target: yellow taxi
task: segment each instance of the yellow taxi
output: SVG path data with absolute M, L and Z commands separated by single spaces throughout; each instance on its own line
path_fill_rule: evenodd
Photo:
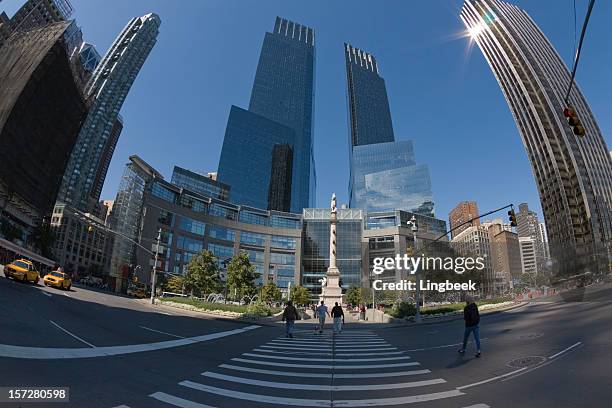
M 53 271 L 48 274 L 44 276 L 43 282 L 45 286 L 50 286 L 55 287 L 61 289 L 70 290 L 71 286 L 71 279 L 69 275 L 61 271 L 57 270 L 58 271 Z
M 23 259 L 18 259 L 4 266 L 4 274 L 6 278 L 11 278 L 20 280 L 24 282 L 38 283 L 40 278 L 40 274 L 35 268 L 31 261 Z
M 146 297 L 146 286 L 144 283 L 134 282 L 129 282 L 127 290 L 127 295 L 139 298 L 143 298 Z

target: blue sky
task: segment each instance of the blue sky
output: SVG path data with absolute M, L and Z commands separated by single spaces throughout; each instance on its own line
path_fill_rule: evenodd
M 348 136 L 344 65 L 342 44 L 346 41 L 375 55 L 387 85 L 396 139 L 413 139 L 418 162 L 429 164 L 437 217 L 447 219 L 449 210 L 461 200 L 476 200 L 482 212 L 509 203 L 528 202 L 532 208 L 541 213 L 538 196 L 528 160 L 513 120 L 496 81 L 477 47 L 470 48 L 459 17 L 461 0 L 314 1 L 156 0 L 72 0 L 76 17 L 87 41 L 93 43 L 102 54 L 131 17 L 156 11 L 162 21 L 158 42 L 140 73 L 122 109 L 125 126 L 113 158 L 103 191 L 103 198 L 114 198 L 128 155 L 137 154 L 169 177 L 174 164 L 197 171 L 216 171 L 228 114 L 231 104 L 246 108 L 265 31 L 271 30 L 277 15 L 311 26 L 316 32 L 315 156 L 318 178 L 317 205 L 327 207 L 332 191 L 338 195 L 340 203 L 347 202 L 348 168 Z M 594 9 L 577 77 L 604 134 L 612 132 L 612 120 L 608 108 L 611 94 L 612 30 L 612 2 L 598 1 Z M 572 0 L 514 0 L 528 12 L 555 46 L 567 64 L 573 57 L 574 22 Z M 24 0 L 3 0 L 0 6 L 11 16 Z M 579 29 L 586 9 L 587 0 L 577 0 Z

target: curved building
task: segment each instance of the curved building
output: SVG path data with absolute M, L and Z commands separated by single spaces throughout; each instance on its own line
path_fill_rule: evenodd
M 571 76 L 566 66 L 547 38 L 524 10 L 500 0 L 466 0 L 461 12 L 461 18 L 471 37 L 478 45 L 496 77 L 513 115 L 531 164 L 538 190 L 549 236 L 554 271 L 569 274 L 584 272 L 604 272 L 609 270 L 610 248 L 612 241 L 612 164 L 606 143 L 586 100 L 576 84 L 569 97 L 569 104 L 574 106 L 586 130 L 585 136 L 575 136 L 564 118 L 565 98 Z

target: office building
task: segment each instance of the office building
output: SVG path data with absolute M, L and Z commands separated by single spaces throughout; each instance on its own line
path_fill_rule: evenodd
M 88 213 L 80 215 L 71 207 L 64 204 L 56 204 L 53 210 L 50 225 L 55 237 L 53 252 L 58 263 L 73 279 L 90 275 L 100 277 L 109 266 L 107 255 L 107 246 L 110 242 L 112 236 L 104 229 L 104 220 Z
M 612 163 L 606 142 L 578 84 L 573 85 L 568 104 L 574 107 L 585 128 L 585 136 L 575 136 L 564 115 L 565 98 L 570 80 L 570 72 L 556 50 L 528 14 L 517 6 L 498 0 L 466 0 L 461 11 L 461 17 L 471 37 L 479 47 L 497 79 L 514 118 L 530 161 L 540 199 L 549 238 L 551 257 L 556 260 L 557 273 L 571 275 L 586 271 L 605 273 L 609 271 L 610 249 L 612 242 Z
M 271 187 L 270 183 L 274 146 L 278 144 L 289 144 L 293 151 L 293 165 L 291 181 L 291 212 L 298 213 L 304 208 L 313 207 L 316 194 L 316 177 L 313 151 L 314 145 L 313 124 L 315 48 L 315 37 L 312 28 L 277 17 L 273 31 L 266 33 L 263 44 L 252 90 L 248 111 L 232 106 L 219 162 L 218 180 L 232 187 L 231 202 L 264 208 L 268 208 L 268 193 Z
M 27 0 L 23 6 L 18 10 L 8 22 L 11 33 L 18 32 L 24 32 L 36 28 L 43 27 L 50 24 L 69 20 L 73 12 L 73 8 L 71 4 L 68 0 Z
M 46 216 L 51 214 L 66 166 L 87 110 L 81 90 L 70 64 L 65 34 L 71 24 L 67 22 L 59 22 L 25 32 L 16 33 L 0 49 L 0 163 L 0 218 L 22 231 L 22 239 Z
M 291 200 L 291 189 L 293 158 L 293 150 L 291 146 L 287 144 L 278 144 L 274 146 L 272 154 L 272 166 L 270 178 L 268 197 L 268 209 L 287 212 L 290 210 Z
M 108 162 L 114 150 L 119 133 L 117 119 L 122 105 L 134 81 L 156 41 L 161 20 L 154 14 L 148 14 L 141 17 L 133 18 L 124 28 L 96 68 L 86 90 L 86 95 L 92 102 L 86 119 L 79 133 L 76 145 L 70 158 L 57 199 L 58 202 L 66 203 L 82 211 L 90 211 L 99 200 L 99 196 L 108 167 Z
M 533 211 L 529 210 L 527 203 L 521 203 L 519 206 L 519 210 L 516 214 L 517 224 L 517 232 L 519 237 L 524 237 L 531 238 L 534 242 L 536 253 L 536 258 L 538 266 L 538 270 L 542 270 L 543 266 L 546 261 L 544 245 L 541 234 L 540 225 L 537 214 Z
M 474 219 L 471 223 L 466 223 L 479 215 L 477 203 L 474 201 L 462 201 L 454 208 L 453 208 L 449 214 L 449 225 L 451 230 L 451 237 L 453 238 L 471 226 L 480 226 L 480 219 Z
M 545 223 L 541 222 L 539 224 L 539 240 L 542 242 L 543 246 L 544 257 L 547 262 L 550 258 L 550 251 L 548 241 L 548 235 L 547 235 Z
M 199 174 L 177 166 L 174 166 L 174 168 L 170 182 L 176 186 L 181 187 L 204 196 L 226 201 L 229 199 L 230 191 L 230 186 L 219 182 L 216 179 L 216 173 L 209 173 L 206 175 Z
M 11 33 L 10 24 L 10 20 L 8 16 L 5 12 L 1 12 L 0 15 L 0 48 L 2 47 L 4 43 L 9 37 Z
M 538 274 L 537 253 L 536 244 L 534 240 L 530 237 L 519 237 L 519 241 L 522 273 L 525 274 Z
M 485 296 L 489 297 L 495 295 L 495 277 L 492 266 L 491 245 L 490 235 L 488 229 L 480 225 L 475 225 L 464 229 L 453 237 L 451 243 L 452 248 L 459 254 L 464 257 L 483 258 L 484 268 L 479 272 L 481 279 L 480 291 Z
M 384 79 L 380 76 L 378 64 L 375 57 L 371 54 L 345 43 L 344 48 L 347 82 L 347 94 L 349 118 L 349 159 L 350 167 L 349 190 L 349 207 L 354 208 L 362 208 L 368 211 L 392 211 L 396 209 L 416 212 L 426 215 L 433 216 L 434 205 L 428 166 L 416 163 L 412 141 L 395 141 L 388 99 Z
M 482 224 L 489 231 L 489 239 L 491 247 L 491 264 L 495 288 L 495 293 L 502 293 L 512 288 L 519 279 L 522 272 L 520 250 L 518 238 L 517 234 L 509 230 L 505 229 L 503 224 L 494 222 L 488 225 Z

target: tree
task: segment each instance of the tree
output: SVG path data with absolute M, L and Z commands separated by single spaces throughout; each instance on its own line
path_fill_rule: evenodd
M 276 302 L 281 300 L 282 294 L 279 288 L 273 283 L 268 283 L 262 287 L 261 294 L 261 300 L 265 302 Z
M 310 301 L 310 294 L 308 290 L 304 287 L 300 286 L 296 286 L 291 289 L 291 300 L 297 305 L 305 305 L 309 303 Z
M 251 264 L 247 252 L 241 251 L 232 258 L 227 267 L 227 282 L 230 293 L 237 295 L 235 300 L 239 300 L 246 296 L 252 296 L 258 291 L 254 281 L 262 274 L 257 273 L 254 265 Z
M 49 258 L 54 258 L 53 248 L 55 241 L 55 234 L 47 221 L 43 221 L 38 225 L 35 228 L 30 238 L 31 243 L 40 250 L 42 255 Z
M 187 267 L 187 272 L 184 278 L 185 287 L 189 289 L 192 294 L 196 292 L 201 295 L 217 292 L 221 286 L 218 265 L 216 257 L 209 250 L 204 250 L 192 258 Z
M 182 293 L 183 290 L 184 280 L 182 277 L 176 276 L 171 276 L 167 281 L 164 286 L 164 290 L 169 292 L 176 293 Z
M 363 294 L 361 288 L 359 288 L 355 286 L 350 286 L 345 295 L 346 302 L 349 304 L 354 305 L 358 305 L 363 303 Z

